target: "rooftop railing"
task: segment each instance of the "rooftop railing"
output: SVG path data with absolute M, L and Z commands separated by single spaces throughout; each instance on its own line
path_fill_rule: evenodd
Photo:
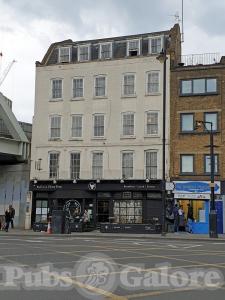
M 202 54 L 196 54 L 182 55 L 181 57 L 181 61 L 184 65 L 185 66 L 204 65 L 209 65 L 219 63 L 221 58 L 219 53 L 206 53 Z

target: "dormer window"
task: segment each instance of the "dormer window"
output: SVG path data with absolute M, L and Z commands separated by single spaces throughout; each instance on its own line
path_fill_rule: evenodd
M 163 47 L 162 44 L 162 37 L 153 37 L 149 39 L 149 53 L 152 54 L 157 54 L 161 52 Z
M 127 42 L 127 56 L 136 56 L 140 55 L 140 40 L 138 39 L 134 40 L 131 40 Z
M 70 62 L 70 47 L 63 47 L 59 48 L 59 63 L 66 62 Z
M 100 59 L 108 59 L 112 58 L 112 44 L 111 42 L 109 43 L 100 44 Z
M 83 61 L 87 61 L 89 60 L 90 52 L 90 46 L 88 45 L 80 45 L 78 49 L 79 56 L 77 57 L 79 57 L 79 61 L 81 62 Z

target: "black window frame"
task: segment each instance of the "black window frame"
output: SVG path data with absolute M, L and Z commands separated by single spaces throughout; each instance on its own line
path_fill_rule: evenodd
M 193 113 L 180 113 L 180 132 L 183 133 L 193 133 L 195 130 L 194 126 L 195 122 L 195 114 Z M 183 121 L 182 117 L 186 115 L 192 115 L 193 117 L 193 130 L 183 130 L 182 127 L 182 119 Z
M 180 154 L 180 174 L 183 175 L 191 175 L 195 174 L 195 155 L 193 154 Z M 184 156 L 189 156 L 193 157 L 193 171 L 191 172 L 183 172 L 182 169 L 182 157 Z
M 219 154 L 214 154 L 214 163 L 215 161 L 215 157 L 217 157 L 217 171 L 215 170 L 215 166 L 216 164 L 214 164 L 214 174 L 217 175 L 219 174 L 219 168 L 220 170 L 219 165 Z M 211 174 L 211 171 L 207 172 L 206 169 L 206 158 L 207 156 L 210 157 L 210 154 L 204 154 L 203 158 L 204 170 L 204 174 L 209 175 Z
M 218 93 L 218 77 L 202 77 L 200 78 L 194 78 L 180 79 L 179 90 L 179 95 L 183 97 L 188 96 L 211 95 L 217 95 Z M 195 82 L 193 81 L 201 79 L 205 80 L 205 92 L 201 93 L 194 93 L 193 87 Z M 211 80 L 214 79 L 216 80 L 216 91 L 214 92 L 207 92 L 207 80 Z M 182 83 L 185 81 L 191 81 L 191 92 L 189 93 L 183 93 L 182 90 Z
M 213 130 L 213 132 L 218 132 L 219 130 L 219 115 L 218 111 L 212 111 L 208 112 L 204 112 L 204 122 L 207 122 L 206 117 L 207 114 L 216 114 L 217 118 L 216 125 L 216 129 Z M 204 128 L 205 129 L 203 130 L 207 132 L 211 130 L 209 129 L 208 129 Z M 207 124 L 206 125 L 207 127 Z

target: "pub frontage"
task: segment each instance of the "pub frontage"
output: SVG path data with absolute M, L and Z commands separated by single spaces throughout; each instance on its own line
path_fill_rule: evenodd
M 148 232 L 149 230 L 154 231 L 152 226 L 150 230 L 149 224 L 159 224 L 157 231 L 159 231 L 162 217 L 162 180 L 151 180 L 147 183 L 146 180 L 104 180 L 98 181 L 84 180 L 70 181 L 72 180 L 42 181 L 33 180 L 30 184 L 30 191 L 32 191 L 32 215 L 31 219 L 32 225 L 37 224 L 46 224 L 54 211 L 63 211 L 72 218 L 78 216 L 82 216 L 85 210 L 88 212 L 89 220 L 93 227 L 103 229 L 100 231 L 115 231 L 123 231 L 136 232 L 140 231 Z M 143 227 L 139 225 L 147 225 Z

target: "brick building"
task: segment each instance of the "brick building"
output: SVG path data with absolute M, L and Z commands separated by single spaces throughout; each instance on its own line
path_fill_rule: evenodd
M 174 197 L 183 207 L 186 214 L 187 212 L 187 204 L 191 204 L 194 210 L 194 214 L 196 226 L 196 232 L 208 232 L 208 219 L 210 192 L 210 185 L 209 187 L 211 165 L 210 164 L 210 143 L 209 124 L 200 128 L 196 129 L 196 121 L 213 122 L 214 144 L 217 146 L 214 148 L 215 156 L 215 179 L 216 205 L 218 213 L 218 229 L 221 234 L 224 230 L 224 226 L 223 222 L 224 216 L 223 208 L 224 204 L 222 193 L 225 176 L 225 124 L 224 120 L 225 106 L 225 64 L 223 56 L 218 63 L 209 64 L 209 60 L 207 64 L 185 65 L 181 64 L 171 70 L 171 102 L 170 119 L 171 133 L 170 156 L 170 177 L 175 183 Z M 198 59 L 204 59 L 203 56 Z

